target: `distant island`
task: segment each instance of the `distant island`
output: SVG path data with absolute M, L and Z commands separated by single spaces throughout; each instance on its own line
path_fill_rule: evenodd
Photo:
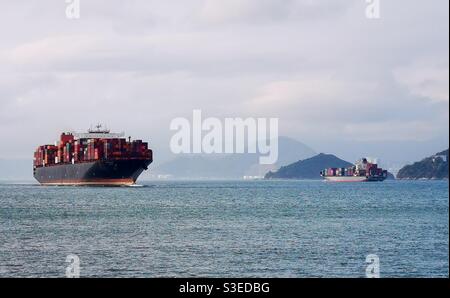
M 265 179 L 321 179 L 320 175 L 320 171 L 326 168 L 334 167 L 339 168 L 351 166 L 352 164 L 333 155 L 321 153 L 305 160 L 300 160 L 296 162 L 286 166 L 281 167 L 278 171 L 274 172 L 270 171 L 265 175 Z
M 397 179 L 448 179 L 449 175 L 449 150 L 447 150 L 437 153 L 433 155 L 411 165 L 408 165 L 400 169 L 397 175 Z
M 301 160 L 286 166 L 281 167 L 278 171 L 273 172 L 271 171 L 266 174 L 264 178 L 267 179 L 322 179 L 320 173 L 323 169 L 328 168 L 344 168 L 352 166 L 353 164 L 347 161 L 341 159 L 331 154 L 327 154 L 322 153 L 307 159 Z M 388 179 L 395 179 L 395 177 L 390 173 L 388 173 Z

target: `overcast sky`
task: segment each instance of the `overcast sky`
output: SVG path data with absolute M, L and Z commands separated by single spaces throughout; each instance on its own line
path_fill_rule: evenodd
M 192 117 L 192 109 L 202 109 L 204 116 L 225 117 L 279 117 L 280 134 L 300 140 L 320 152 L 334 153 L 351 160 L 361 155 L 378 156 L 381 160 L 412 159 L 428 155 L 448 147 L 449 117 L 449 59 L 448 1 L 381 0 L 381 19 L 366 19 L 366 0 L 128 0 L 81 0 L 81 17 L 77 20 L 66 19 L 64 0 L 0 0 L 0 158 L 28 158 L 38 144 L 54 142 L 62 130 L 85 130 L 97 122 L 106 123 L 111 129 L 150 141 L 163 159 L 172 133 L 169 129 L 170 120 L 177 116 Z

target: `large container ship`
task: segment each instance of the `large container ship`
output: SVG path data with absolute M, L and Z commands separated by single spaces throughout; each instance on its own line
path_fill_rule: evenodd
M 320 175 L 325 179 L 329 181 L 338 182 L 363 182 L 384 181 L 387 177 L 388 173 L 387 170 L 383 170 L 382 168 L 379 168 L 376 162 L 369 162 L 367 158 L 362 158 L 356 162 L 353 166 L 345 168 L 327 168 L 320 172 Z
M 133 185 L 141 173 L 146 170 L 153 160 L 152 150 L 148 148 L 148 143 L 137 140 L 125 139 L 123 133 L 112 133 L 98 125 L 95 130 L 91 129 L 86 133 L 62 133 L 59 141 L 52 145 L 39 146 L 34 154 L 33 169 L 33 174 L 36 180 L 43 185 L 87 185 L 114 186 Z

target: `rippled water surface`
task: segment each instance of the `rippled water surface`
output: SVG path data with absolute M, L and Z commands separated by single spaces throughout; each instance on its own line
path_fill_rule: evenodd
M 143 187 L 105 188 L 77 187 L 46 187 L 22 184 L 0 184 L 0 277 L 65 277 L 66 255 L 76 254 L 81 260 L 81 276 L 97 277 L 365 277 L 367 254 L 375 254 L 379 257 L 381 276 L 424 276 L 429 277 L 448 276 L 449 252 L 448 244 L 449 200 L 448 182 L 432 181 L 388 181 L 380 183 L 327 183 L 320 181 L 237 181 L 167 182 L 142 182 Z

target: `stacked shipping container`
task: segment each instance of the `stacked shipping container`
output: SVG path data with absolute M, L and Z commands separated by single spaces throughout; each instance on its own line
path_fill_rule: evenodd
M 357 167 L 353 166 L 346 168 L 331 168 L 325 169 L 320 173 L 324 173 L 326 177 L 327 176 L 366 176 L 367 173 L 371 176 L 378 176 L 382 175 L 384 170 L 380 168 L 379 169 L 377 164 L 367 163 L 366 165 L 366 169 L 357 169 Z
M 95 138 L 89 139 L 75 139 L 73 135 L 69 133 L 63 133 L 59 142 L 55 145 L 47 145 L 38 147 L 34 154 L 34 167 L 49 166 L 59 164 L 63 164 L 85 162 L 101 160 L 128 159 L 143 159 L 152 157 L 152 152 L 148 147 L 148 143 L 142 142 L 142 140 L 137 140 L 133 141 L 120 138 L 114 139 L 99 139 Z

